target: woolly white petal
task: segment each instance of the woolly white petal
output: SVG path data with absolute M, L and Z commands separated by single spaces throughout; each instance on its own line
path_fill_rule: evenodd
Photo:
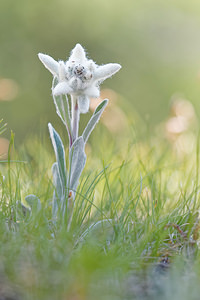
M 55 76 L 55 75 L 58 76 L 58 67 L 59 65 L 57 61 L 56 61 L 51 57 L 47 55 L 40 53 L 39 52 L 38 56 L 40 60 L 49 71 Z
M 66 81 L 64 81 L 59 83 L 58 83 L 54 89 L 53 90 L 53 95 L 57 96 L 60 95 L 64 94 L 68 94 L 72 92 L 72 89 L 71 89 Z
M 76 44 L 75 48 L 72 51 L 70 58 L 71 61 L 75 61 L 79 63 L 83 63 L 86 59 L 86 56 L 85 51 L 81 45 L 80 44 Z
M 89 109 L 90 101 L 89 97 L 88 97 L 85 95 L 82 95 L 78 96 L 78 106 L 80 113 L 87 113 Z
M 59 80 L 62 81 L 66 80 L 65 79 L 65 72 L 66 74 L 65 69 L 65 65 L 63 61 L 59 61 L 58 64 L 59 64 L 58 67 Z
M 94 77 L 95 79 L 100 81 L 110 77 L 120 70 L 121 69 L 121 65 L 116 63 L 111 63 L 101 66 L 97 67 L 96 71 L 95 72 Z
M 98 87 L 94 85 L 91 86 L 85 90 L 85 94 L 86 94 L 90 97 L 94 98 L 98 98 L 100 95 L 99 87 Z

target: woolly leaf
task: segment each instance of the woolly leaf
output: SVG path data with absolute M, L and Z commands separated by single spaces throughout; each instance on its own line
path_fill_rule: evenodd
M 52 143 L 54 150 L 56 158 L 56 160 L 58 164 L 58 168 L 60 177 L 62 184 L 63 193 L 64 195 L 64 190 L 66 186 L 66 169 L 65 154 L 64 147 L 61 139 L 59 135 L 55 130 L 51 124 L 49 122 L 48 126 Z
M 91 133 L 98 122 L 104 110 L 108 103 L 108 99 L 105 99 L 100 103 L 93 114 L 86 127 L 83 133 L 83 139 L 85 143 L 86 143 Z
M 61 201 L 63 197 L 63 191 L 62 182 L 60 177 L 58 164 L 57 162 L 52 165 L 53 183 L 55 188 L 54 190 L 52 204 L 52 212 L 54 219 L 56 216 L 58 211 L 59 205 L 59 199 L 61 203 Z
M 58 62 L 53 59 L 53 58 L 48 55 L 40 53 L 39 52 L 38 56 L 41 61 L 48 70 L 55 76 L 59 75 L 58 74 L 58 66 L 59 66 Z
M 84 114 L 88 112 L 89 110 L 90 100 L 88 96 L 84 95 L 80 95 L 79 97 L 78 95 L 78 105 L 80 113 L 83 113 Z
M 108 63 L 110 64 L 101 65 L 103 66 L 98 66 L 95 73 L 95 79 L 99 80 L 100 81 L 105 80 L 105 79 L 110 77 L 120 70 L 121 69 L 121 65 L 116 63 Z
M 24 205 L 21 201 L 17 201 L 16 204 L 18 218 L 19 216 L 20 218 L 23 217 L 23 218 L 29 216 L 30 216 L 31 209 L 27 206 Z
M 71 165 L 70 172 L 70 186 L 69 184 L 70 189 L 75 190 L 77 188 L 80 176 L 84 168 L 86 161 L 86 155 L 84 150 L 85 146 L 85 144 L 83 138 L 84 137 L 79 137 L 73 144 L 70 150 L 70 167 Z
M 41 210 L 41 205 L 40 200 L 36 195 L 32 194 L 29 195 L 25 197 L 25 201 L 27 202 L 30 207 L 32 211 L 37 211 Z

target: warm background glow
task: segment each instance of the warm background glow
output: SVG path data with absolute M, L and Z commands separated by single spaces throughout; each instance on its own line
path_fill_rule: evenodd
M 200 106 L 200 82 L 199 78 L 200 66 L 200 2 L 196 0 L 186 1 L 171 0 L 167 1 L 150 0 L 132 1 L 128 0 L 74 1 L 53 0 L 43 1 L 38 0 L 32 1 L 18 0 L 20 1 L 1 0 L 0 7 L 0 104 L 1 118 L 8 123 L 8 128 L 14 130 L 16 143 L 22 141 L 33 133 L 39 135 L 41 131 L 47 132 L 47 122 L 50 121 L 61 125 L 56 115 L 51 94 L 51 75 L 40 62 L 37 56 L 38 52 L 47 53 L 57 59 L 66 59 L 77 42 L 81 43 L 86 49 L 90 57 L 100 64 L 111 62 L 116 62 L 122 64 L 122 70 L 115 76 L 105 82 L 102 86 L 104 90 L 102 97 L 112 98 L 103 121 L 110 129 L 115 134 L 125 130 L 127 125 L 134 121 L 135 112 L 139 113 L 143 121 L 153 128 L 167 119 L 170 112 L 171 99 L 178 94 L 192 105 L 195 115 L 198 121 Z M 188 123 L 185 117 L 176 114 L 166 124 L 167 132 L 182 131 Z M 128 114 L 130 120 L 125 120 Z M 7 139 L 9 136 L 9 130 L 7 130 Z

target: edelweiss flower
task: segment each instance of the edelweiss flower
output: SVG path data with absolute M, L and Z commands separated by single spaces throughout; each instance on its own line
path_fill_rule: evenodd
M 46 68 L 58 79 L 58 83 L 52 91 L 53 95 L 57 96 L 64 94 L 69 94 L 77 97 L 79 110 L 82 113 L 86 113 L 89 109 L 90 97 L 98 98 L 100 94 L 99 85 L 106 79 L 110 77 L 118 71 L 120 70 L 121 66 L 115 63 L 110 63 L 105 65 L 99 66 L 92 60 L 87 59 L 86 54 L 83 48 L 80 44 L 77 44 L 74 49 L 73 49 L 69 58 L 66 62 L 62 61 L 56 61 L 51 57 L 47 55 L 40 53 L 38 54 L 39 58 Z

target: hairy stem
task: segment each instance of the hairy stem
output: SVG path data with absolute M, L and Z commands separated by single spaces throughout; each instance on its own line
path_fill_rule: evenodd
M 71 120 L 72 136 L 73 142 L 78 138 L 79 122 L 80 114 L 78 104 L 77 97 L 72 95 L 71 98 Z
M 80 113 L 78 105 L 78 101 L 76 96 L 71 95 L 71 130 L 72 134 L 71 136 L 72 140 L 70 142 L 70 150 L 74 140 L 75 142 L 78 137 L 79 123 L 80 116 Z M 67 230 L 69 231 L 71 225 L 73 214 L 74 204 L 74 200 L 75 196 L 74 196 L 72 191 L 69 190 L 69 193 L 67 201 L 68 222 L 68 225 Z M 72 158 L 73 152 L 72 155 L 69 155 L 69 164 L 68 185 L 68 189 L 70 189 L 70 184 L 71 186 L 70 179 L 71 181 Z
M 66 99 L 67 107 L 67 112 L 65 109 L 63 101 L 61 104 L 62 110 L 64 112 L 65 112 L 64 116 L 65 126 L 67 130 L 68 134 L 69 142 L 69 147 L 71 148 L 73 142 L 72 141 L 71 126 L 71 121 L 70 114 L 69 103 L 67 95 L 65 95 Z

